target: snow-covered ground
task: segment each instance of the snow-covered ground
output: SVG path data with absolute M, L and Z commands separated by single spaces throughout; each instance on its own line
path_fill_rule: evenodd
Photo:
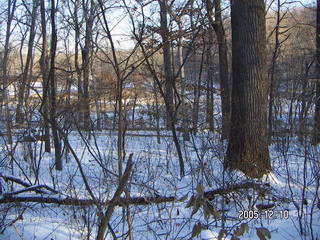
M 153 132 L 140 131 L 129 134 L 126 138 L 126 156 L 133 152 L 133 172 L 128 189 L 130 197 L 151 196 L 174 196 L 178 198 L 185 197 L 183 201 L 155 204 L 130 206 L 133 239 L 190 239 L 196 225 L 200 226 L 200 234 L 194 239 L 218 239 L 219 231 L 226 230 L 225 239 L 230 239 L 240 225 L 246 223 L 248 228 L 240 239 L 258 239 L 257 229 L 266 228 L 271 233 L 272 239 L 320 239 L 319 178 L 319 147 L 313 147 L 309 144 L 301 145 L 294 138 L 277 142 L 270 147 L 273 173 L 254 183 L 267 184 L 270 191 L 262 195 L 252 189 L 243 189 L 210 199 L 210 204 L 220 211 L 223 221 L 212 214 L 208 216 L 202 206 L 193 215 L 194 205 L 188 208 L 186 206 L 192 195 L 197 195 L 197 186 L 203 186 L 208 191 L 246 182 L 251 181 L 240 173 L 223 172 L 223 155 L 226 145 L 219 140 L 218 135 L 207 132 L 201 132 L 191 138 L 191 142 L 181 142 L 186 168 L 186 176 L 180 179 L 177 154 L 171 137 L 163 136 L 159 145 Z M 60 239 L 95 239 L 98 222 L 97 209 L 93 206 L 87 207 L 65 206 L 52 204 L 20 203 L 0 204 L 0 211 L 3 216 L 0 239 Z M 7 145 L 2 145 L 0 171 L 2 175 L 12 175 L 32 185 L 47 185 L 59 192 L 58 194 L 48 191 L 44 194 L 29 192 L 19 193 L 15 196 L 35 196 L 63 198 L 68 197 L 83 199 L 90 199 L 74 157 L 69 153 L 65 156 L 63 171 L 57 172 L 54 168 L 54 154 L 44 153 L 44 147 L 40 141 L 31 143 L 18 143 L 10 157 Z M 101 200 L 111 199 L 117 187 L 117 141 L 115 132 L 105 131 L 90 139 L 82 139 L 78 133 L 72 132 L 69 137 L 70 143 L 79 158 L 87 180 L 95 196 Z M 117 206 L 109 223 L 118 239 L 127 239 L 128 225 L 124 208 Z M 17 184 L 11 185 L 1 179 L 1 193 L 12 193 L 24 187 Z M 257 209 L 259 205 L 272 205 L 267 215 Z M 113 239 L 109 228 L 108 238 Z M 171 135 L 167 132 L 162 135 Z
M 184 200 L 159 204 L 137 205 L 130 205 L 130 219 L 133 239 L 190 239 L 195 235 L 194 239 L 210 240 L 217 239 L 233 239 L 237 236 L 242 239 L 267 239 L 270 232 L 272 239 L 320 239 L 320 202 L 319 198 L 320 154 L 320 146 L 312 146 L 308 138 L 302 140 L 290 135 L 277 136 L 270 148 L 270 155 L 273 172 L 258 181 L 247 179 L 242 173 L 223 171 L 223 161 L 227 142 L 221 142 L 217 133 L 212 133 L 203 128 L 195 135 L 191 135 L 190 142 L 183 142 L 181 132 L 179 137 L 185 163 L 186 174 L 182 179 L 179 175 L 178 157 L 170 132 L 161 130 L 160 144 L 154 131 L 128 131 L 125 144 L 125 165 L 129 155 L 133 153 L 133 171 L 127 187 L 130 197 L 144 197 L 171 196 Z M 59 172 L 54 169 L 54 153 L 44 153 L 44 146 L 42 142 L 19 142 L 12 146 L 7 145 L 4 136 L 1 140 L 0 163 L 0 172 L 2 176 L 13 177 L 26 183 L 31 188 L 38 187 L 44 192 L 38 193 L 32 191 L 18 192 L 26 187 L 19 184 L 13 184 L 0 175 L 0 201 L 8 194 L 20 197 L 49 197 L 57 199 L 74 198 L 91 200 L 78 164 L 71 152 L 64 151 L 63 171 Z M 6 240 L 31 239 L 95 239 L 99 221 L 96 206 L 70 206 L 30 202 L 0 204 L 0 239 Z M 70 133 L 68 139 L 78 159 L 90 189 L 98 200 L 103 201 L 111 199 L 118 186 L 117 131 L 98 131 L 90 139 L 84 132 L 82 136 L 74 130 Z M 119 239 L 129 239 L 128 234 L 127 208 L 116 207 L 107 230 L 107 239 L 114 239 L 113 234 Z M 241 188 L 235 191 L 215 195 L 214 199 L 199 198 L 201 203 L 198 209 L 197 202 L 189 204 L 192 196 L 199 197 L 199 188 L 203 187 L 205 191 L 224 189 L 247 183 L 265 186 L 266 191 L 262 192 L 252 188 Z M 155 120 L 144 114 L 145 106 L 136 106 L 136 118 L 148 121 L 150 125 L 155 125 Z M 215 124 L 220 125 L 221 119 L 219 105 L 220 98 L 215 98 Z M 284 104 L 284 112 L 288 113 L 289 105 Z M 45 189 L 43 185 L 49 186 L 57 192 Z M 287 125 L 285 113 L 281 123 Z M 200 114 L 199 121 L 204 121 L 205 116 Z M 263 211 L 258 206 L 271 207 Z M 161 118 L 160 124 L 165 125 Z M 208 205 L 211 211 L 208 215 Z M 219 237 L 224 231 L 223 238 Z

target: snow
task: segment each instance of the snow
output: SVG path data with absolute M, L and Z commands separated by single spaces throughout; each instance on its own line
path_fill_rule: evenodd
M 70 227 L 65 225 L 64 221 L 61 221 L 61 217 L 41 217 L 41 218 L 28 215 L 26 220 L 23 220 L 23 224 L 21 223 L 16 223 L 1 235 L 0 234 L 0 239 L 6 240 L 27 239 L 50 239 L 48 240 L 55 239 L 80 239 L 81 235 L 74 229 L 70 229 Z M 46 223 L 44 224 L 38 224 L 40 223 Z M 49 214 L 52 215 L 52 213 Z
M 201 240 L 217 240 L 218 238 L 218 234 L 213 232 L 209 230 L 202 230 L 201 233 Z
M 319 197 L 317 181 L 319 165 L 319 147 L 305 148 L 294 138 L 290 139 L 290 145 L 286 154 L 280 151 L 276 143 L 270 146 L 273 172 L 254 182 L 269 185 L 272 192 L 263 197 L 251 189 L 242 190 L 232 194 L 227 194 L 223 197 L 217 196 L 212 203 L 216 208 L 225 210 L 225 216 L 228 220 L 223 223 L 212 216 L 206 219 L 202 208 L 191 217 L 192 208 L 185 208 L 191 196 L 196 193 L 197 184 L 203 184 L 206 191 L 224 187 L 226 182 L 237 184 L 252 180 L 248 179 L 240 172 L 223 172 L 223 160 L 226 144 L 220 141 L 219 136 L 206 131 L 200 132 L 189 141 L 181 144 L 185 158 L 186 176 L 180 179 L 177 154 L 169 132 L 162 132 L 161 144 L 157 144 L 155 133 L 151 131 L 129 131 L 125 141 L 126 157 L 133 152 L 134 167 L 129 190 L 131 197 L 142 196 L 175 196 L 179 199 L 187 195 L 186 201 L 181 202 L 154 204 L 130 207 L 132 219 L 134 239 L 190 239 L 193 226 L 200 222 L 205 228 L 196 239 L 207 240 L 217 239 L 219 231 L 223 228 L 227 230 L 226 239 L 231 239 L 234 230 L 242 223 L 249 224 L 249 231 L 239 238 L 244 239 L 257 239 L 256 228 L 262 226 L 268 228 L 274 240 L 293 239 L 311 239 L 312 233 L 315 239 L 320 237 L 320 211 L 318 207 Z M 7 214 L 4 232 L 0 236 L 0 240 L 41 239 L 57 239 L 61 240 L 74 239 L 95 239 L 97 229 L 98 217 L 95 207 L 77 207 L 48 204 L 27 203 L 27 204 L 12 205 L 8 212 L 4 208 L 11 205 L 0 204 L 0 213 Z M 67 196 L 83 199 L 90 199 L 75 159 L 69 153 L 62 172 L 54 171 L 54 153 L 44 153 L 43 142 L 19 143 L 15 149 L 13 169 L 10 168 L 10 158 L 0 168 L 0 173 L 22 180 L 28 185 L 26 190 L 40 189 L 46 192 L 40 195 L 32 191 L 19 192 L 23 187 L 14 183 L 12 190 L 1 178 L 2 191 L 19 196 L 59 196 L 41 186 L 46 185 Z M 90 139 L 84 135 L 84 139 L 76 132 L 70 132 L 69 140 L 81 162 L 86 178 L 95 196 L 101 200 L 111 199 L 117 187 L 117 133 L 112 131 L 102 131 Z M 272 210 L 277 218 L 239 219 L 239 211 L 258 211 L 249 207 L 252 202 L 256 204 L 276 204 Z M 125 238 L 128 227 L 121 207 L 116 207 L 110 222 L 115 234 L 121 238 Z M 3 145 L 0 154 L 1 159 L 7 159 L 9 148 Z M 289 219 L 280 219 L 280 214 L 275 214 L 287 209 L 289 213 Z M 33 160 L 28 154 L 29 149 L 33 149 Z M 309 162 L 303 164 L 307 156 Z M 21 213 L 23 218 L 16 220 Z M 303 204 L 304 197 L 308 204 Z M 112 239 L 109 231 L 107 236 Z M 300 233 L 302 225 L 304 232 Z M 36 165 L 41 166 L 37 171 Z
M 263 182 L 267 182 L 271 184 L 280 188 L 285 187 L 286 185 L 286 183 L 280 180 L 275 174 L 271 172 L 272 173 L 266 174 L 268 175 L 263 176 L 262 180 Z

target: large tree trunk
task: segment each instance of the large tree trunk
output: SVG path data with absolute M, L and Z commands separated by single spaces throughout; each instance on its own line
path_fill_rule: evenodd
M 232 169 L 239 169 L 249 177 L 260 178 L 271 170 L 269 156 L 267 132 L 267 117 L 268 85 L 266 73 L 266 40 L 265 17 L 265 7 L 264 0 L 233 0 L 231 6 L 232 38 L 232 57 L 233 80 L 232 103 L 231 126 L 229 139 L 229 143 L 225 160 L 225 166 Z
M 314 133 L 315 131 L 314 141 L 315 145 L 320 143 L 320 79 L 320 30 L 320 0 L 317 0 L 317 17 L 316 36 L 316 64 L 317 74 L 316 93 L 315 113 L 314 120 Z
M 160 10 L 160 14 L 161 34 L 163 45 L 163 59 L 164 63 L 165 81 L 165 100 L 167 103 L 167 117 L 166 121 L 167 128 L 171 129 L 171 121 L 175 119 L 172 118 L 174 111 L 173 92 L 174 84 L 174 80 L 172 71 L 171 50 L 170 45 L 169 32 L 167 22 L 167 13 L 166 4 L 163 0 L 159 0 Z

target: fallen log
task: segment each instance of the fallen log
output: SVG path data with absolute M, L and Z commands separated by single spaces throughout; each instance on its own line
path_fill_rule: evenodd
M 36 203 L 42 203 L 53 204 L 64 205 L 81 206 L 85 206 L 96 205 L 95 201 L 89 199 L 67 198 L 52 197 L 38 196 L 20 196 L 4 195 L 0 200 L 0 204 L 9 203 L 30 203 L 28 202 Z M 115 201 L 115 205 L 119 206 L 134 205 L 146 205 L 154 203 L 158 204 L 159 203 L 171 202 L 178 201 L 178 199 L 172 196 L 166 197 L 153 196 L 151 197 L 132 197 L 128 199 L 126 198 L 120 198 L 119 200 Z M 98 201 L 98 205 L 106 206 L 110 204 L 110 199 L 105 201 Z
M 0 204 L 9 203 L 27 203 L 31 202 L 36 203 L 42 203 L 63 205 L 84 206 L 97 205 L 106 206 L 110 204 L 112 200 L 99 201 L 95 201 L 91 199 L 82 199 L 67 197 L 63 198 L 59 197 L 33 196 L 18 196 L 8 195 L 4 194 L 0 200 Z M 175 196 L 160 196 L 156 196 L 136 197 L 125 198 L 121 198 L 114 200 L 115 205 L 119 206 L 136 205 L 144 205 L 183 201 L 187 199 L 183 198 L 178 198 Z M 225 195 L 229 193 L 246 189 L 253 189 L 259 192 L 262 191 L 266 191 L 269 185 L 265 184 L 261 184 L 249 182 L 245 182 L 247 183 L 242 183 L 228 186 L 225 188 L 220 188 L 210 191 L 204 193 L 205 198 L 213 198 L 217 195 Z

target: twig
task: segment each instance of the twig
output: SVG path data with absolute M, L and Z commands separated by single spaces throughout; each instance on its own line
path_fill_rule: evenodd
M 19 190 L 9 193 L 4 193 L 6 194 L 10 194 L 15 195 L 23 192 L 30 191 L 34 191 L 41 194 L 48 194 L 48 192 L 41 190 L 38 189 L 40 188 L 44 188 L 55 194 L 62 194 L 51 187 L 46 185 L 32 185 L 20 179 L 13 176 L 8 176 L 0 174 L 0 177 L 4 179 L 6 181 L 11 181 L 23 186 L 27 188 Z

